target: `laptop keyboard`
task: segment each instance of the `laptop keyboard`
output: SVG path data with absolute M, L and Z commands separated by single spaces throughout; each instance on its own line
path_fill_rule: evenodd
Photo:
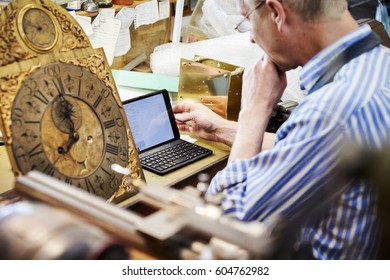
M 181 141 L 180 143 L 173 146 L 167 148 L 158 152 L 141 158 L 141 165 L 146 169 L 161 175 L 165 174 L 184 166 L 192 162 L 196 161 L 205 157 L 212 154 L 212 151 L 198 145 L 185 141 Z

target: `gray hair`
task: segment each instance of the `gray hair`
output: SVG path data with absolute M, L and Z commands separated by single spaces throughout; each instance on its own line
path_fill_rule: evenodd
M 286 4 L 305 21 L 318 20 L 325 20 L 333 18 L 338 18 L 348 7 L 348 0 L 280 0 L 278 1 Z M 257 2 L 262 0 L 256 0 Z

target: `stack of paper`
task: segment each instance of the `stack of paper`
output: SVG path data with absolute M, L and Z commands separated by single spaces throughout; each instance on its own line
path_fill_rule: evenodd
M 170 4 L 169 0 L 163 0 L 159 2 L 156 0 L 152 0 L 152 1 L 137 5 L 135 8 L 131 8 L 123 7 L 115 16 L 115 9 L 100 9 L 98 15 L 92 23 L 90 17 L 77 16 L 75 12 L 71 13 L 79 23 L 89 38 L 91 43 L 94 48 L 103 48 L 109 64 L 111 66 L 115 56 L 121 56 L 126 54 L 131 49 L 130 26 L 134 21 L 134 28 L 136 29 L 143 25 L 152 24 L 159 20 L 168 18 L 170 14 Z

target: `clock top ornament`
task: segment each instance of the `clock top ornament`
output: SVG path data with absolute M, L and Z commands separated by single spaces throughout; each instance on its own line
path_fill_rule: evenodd
M 138 155 L 114 80 L 102 49 L 92 49 L 87 37 L 73 17 L 63 8 L 48 0 L 15 0 L 9 4 L 0 16 L 0 127 L 15 176 L 24 174 L 31 170 L 38 170 L 111 201 L 118 201 L 136 193 L 130 186 L 128 178 L 144 180 L 144 177 Z M 130 175 L 124 175 L 113 172 L 110 167 L 114 162 L 130 169 Z
M 48 0 L 18 0 L 10 3 L 0 15 L 1 22 L 0 31 L 0 66 L 4 66 L 11 63 L 28 59 L 35 57 L 39 54 L 50 52 L 64 52 L 77 49 L 88 48 L 92 47 L 86 35 L 75 19 L 62 7 Z

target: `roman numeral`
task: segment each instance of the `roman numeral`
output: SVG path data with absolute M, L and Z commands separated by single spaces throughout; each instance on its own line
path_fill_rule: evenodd
M 119 149 L 118 146 L 115 146 L 111 144 L 107 144 L 106 147 L 106 151 L 112 154 L 117 155 L 118 155 L 118 153 Z
M 82 82 L 80 78 L 79 83 L 78 92 L 78 96 L 82 95 L 81 94 L 81 82 Z
M 34 98 L 35 97 L 39 100 L 46 105 L 50 102 L 49 101 L 43 93 L 39 90 L 35 91 L 39 94 L 34 94 Z
M 105 129 L 111 128 L 112 127 L 116 125 L 115 120 L 109 120 L 111 121 L 107 121 L 103 123 Z
M 22 158 L 26 156 L 26 155 L 27 154 L 23 153 L 15 156 L 17 157 L 15 158 Z
M 63 84 L 61 79 L 59 78 L 57 78 L 58 84 L 56 83 L 54 79 L 52 80 L 59 94 L 65 94 L 65 92 Z
M 68 176 L 66 179 L 65 177 L 65 182 L 68 184 L 72 185 L 72 181 Z
M 101 95 L 106 98 L 110 95 L 111 91 L 109 89 L 105 88 L 103 88 L 101 92 Z
M 31 149 L 28 153 L 29 157 L 33 157 L 39 154 L 43 153 L 43 151 L 41 145 L 42 144 L 37 144 L 36 146 Z
M 90 193 L 94 193 L 94 188 L 92 184 L 87 177 L 85 180 L 85 184 L 88 192 Z
M 53 165 L 49 163 L 44 169 L 43 172 L 44 173 L 49 175 L 52 176 L 54 175 L 54 170 L 55 172 Z
M 112 173 L 107 170 L 106 169 L 102 167 L 101 169 L 110 177 L 111 177 Z
M 102 99 L 101 95 L 100 97 L 99 95 L 98 97 L 94 103 L 93 106 L 95 109 L 98 107 Z
M 40 124 L 40 121 L 27 121 L 26 119 L 25 123 L 28 124 Z

